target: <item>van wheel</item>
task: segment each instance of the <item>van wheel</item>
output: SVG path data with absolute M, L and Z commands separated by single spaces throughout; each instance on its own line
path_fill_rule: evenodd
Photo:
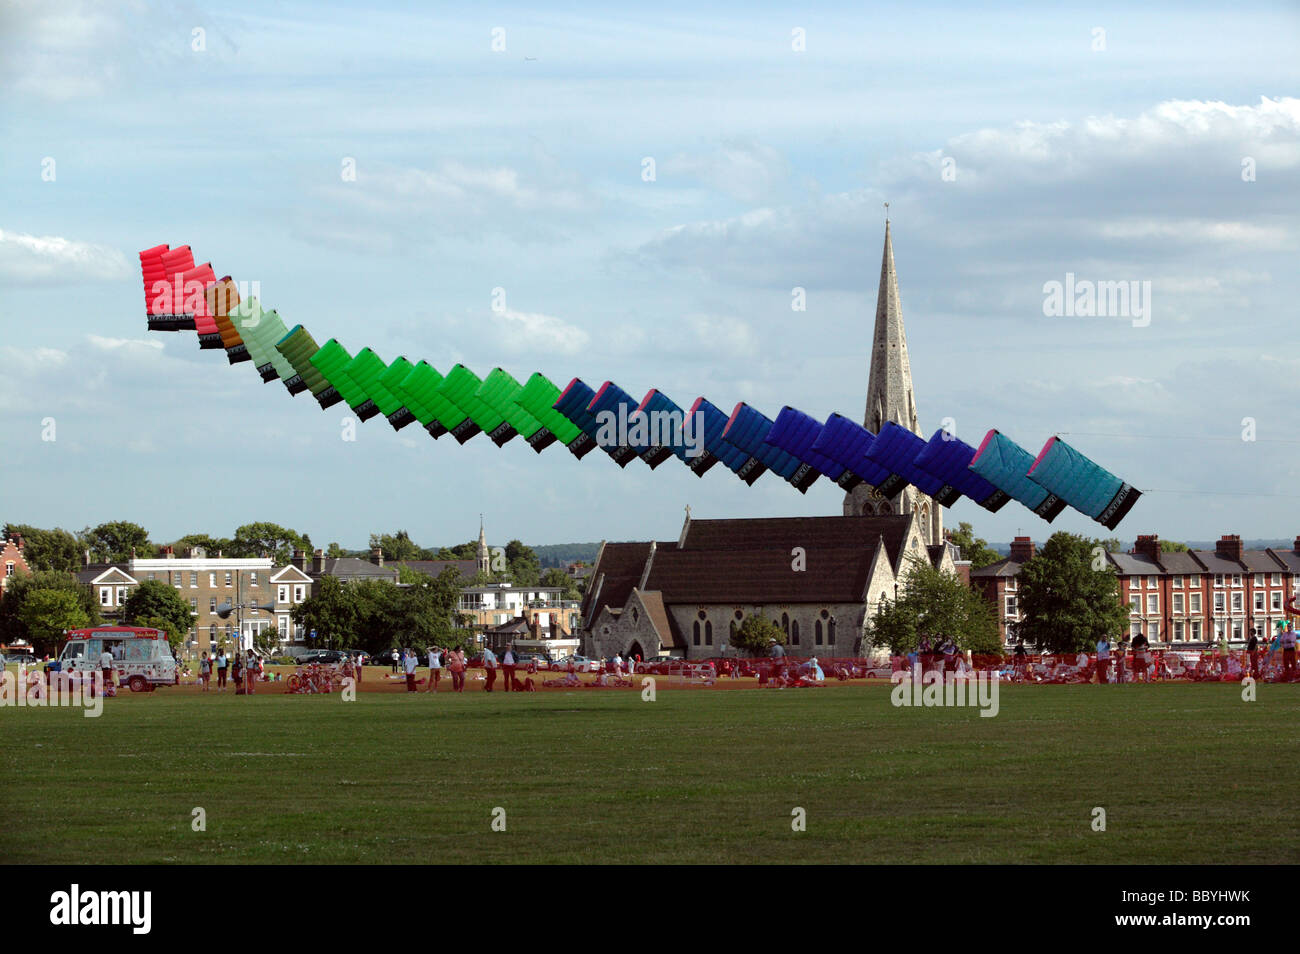
M 148 687 L 146 679 L 140 675 L 132 675 L 128 681 L 128 686 L 132 692 L 142 692 L 147 691 Z

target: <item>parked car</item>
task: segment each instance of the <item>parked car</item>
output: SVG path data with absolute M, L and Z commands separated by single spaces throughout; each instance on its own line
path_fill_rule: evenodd
M 336 664 L 344 662 L 348 657 L 347 653 L 336 650 L 312 650 L 297 657 L 296 662 L 301 665 L 316 663 L 323 664 Z
M 567 671 L 571 661 L 576 672 L 598 672 L 602 667 L 602 661 L 575 654 L 551 662 L 549 667 L 553 670 Z
M 369 656 L 367 660 L 369 664 L 379 666 L 391 666 L 396 662 L 400 662 L 400 651 L 395 648 L 381 652 Z

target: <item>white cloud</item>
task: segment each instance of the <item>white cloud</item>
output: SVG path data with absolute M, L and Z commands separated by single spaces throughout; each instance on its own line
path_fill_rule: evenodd
M 755 202 L 766 198 L 789 177 L 789 165 L 777 150 L 764 144 L 745 141 L 728 141 L 712 153 L 695 155 L 678 154 L 663 162 L 657 170 L 657 181 L 672 186 L 675 178 L 695 179 L 725 194 L 745 202 Z
M 501 311 L 492 313 L 492 323 L 495 327 L 503 344 L 510 350 L 572 355 L 580 352 L 587 346 L 589 339 L 587 332 L 556 317 L 544 314 L 524 312 L 506 308 Z
M 82 281 L 123 281 L 132 275 L 127 257 L 116 249 L 107 246 L 78 241 L 58 236 L 39 236 L 0 229 L 0 277 L 19 283 L 39 284 L 56 282 L 60 285 Z

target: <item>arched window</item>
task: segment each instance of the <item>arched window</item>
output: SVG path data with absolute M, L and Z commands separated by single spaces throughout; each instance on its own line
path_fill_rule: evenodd
M 833 616 L 828 622 L 827 637 L 827 643 L 832 646 L 836 643 L 836 621 Z
M 782 629 L 786 636 L 788 637 L 790 633 L 790 621 L 787 613 L 782 613 L 781 623 Z
M 701 628 L 700 623 L 698 620 L 693 623 L 693 644 L 697 646 L 701 644 Z
M 793 645 L 799 645 L 800 641 L 799 628 L 797 618 L 791 620 L 790 638 Z
M 634 624 L 639 622 L 639 612 L 637 608 L 633 606 L 631 613 Z
M 709 646 L 713 646 L 713 629 L 711 621 L 705 621 L 705 644 Z
M 819 619 L 815 621 L 815 644 L 819 646 L 823 644 L 823 622 Z

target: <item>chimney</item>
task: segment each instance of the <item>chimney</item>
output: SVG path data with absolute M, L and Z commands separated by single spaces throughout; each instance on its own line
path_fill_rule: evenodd
M 16 533 L 12 535 L 11 541 L 17 550 L 22 551 L 24 546 L 24 539 L 20 533 Z
M 1233 534 L 1231 535 L 1222 535 L 1216 545 L 1216 554 L 1226 558 L 1241 562 L 1243 555 L 1243 545 L 1239 535 Z
M 540 623 L 539 614 L 534 613 L 531 618 L 530 625 L 532 640 L 540 640 Z
M 1134 546 L 1133 553 L 1147 556 L 1154 560 L 1159 560 L 1161 553 L 1161 548 L 1157 534 L 1150 534 L 1148 535 L 1139 535 Z
M 174 559 L 175 557 L 174 548 L 170 545 L 168 545 L 163 548 L 163 556 L 168 559 Z
M 84 550 L 84 565 L 87 567 L 91 566 L 92 561 L 91 550 L 88 548 Z M 1300 544 L 1300 537 L 1297 538 L 1297 543 Z M 1296 549 L 1300 549 L 1299 545 Z
M 1293 550 L 1300 553 L 1300 536 L 1297 536 L 1293 543 Z
M 319 574 L 324 572 L 325 562 L 325 558 L 323 549 L 316 549 L 313 558 L 313 572 Z
M 377 566 L 382 567 L 384 564 L 383 552 L 381 547 L 375 547 L 372 551 L 371 558 L 371 562 Z
M 1022 564 L 1032 559 L 1035 555 L 1035 547 L 1030 537 L 1026 536 L 1016 536 L 1013 541 L 1010 550 L 1010 557 L 1012 560 Z
M 297 568 L 305 572 L 307 568 L 307 555 L 305 551 L 296 547 L 293 552 L 292 563 Z

